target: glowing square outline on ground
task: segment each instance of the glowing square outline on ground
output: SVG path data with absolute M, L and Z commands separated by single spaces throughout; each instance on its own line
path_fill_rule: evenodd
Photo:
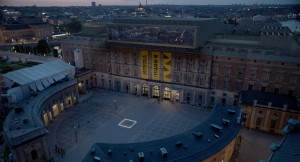
M 125 119 L 127 118 L 124 119 L 118 124 L 120 127 L 131 128 L 137 123 L 137 121 L 129 119 Z M 124 122 L 127 121 L 131 122 L 133 123 L 129 126 L 121 124 Z

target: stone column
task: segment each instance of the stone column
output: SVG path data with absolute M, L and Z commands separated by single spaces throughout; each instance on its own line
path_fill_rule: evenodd
M 255 128 L 255 124 L 254 121 L 255 123 L 255 119 L 256 113 L 255 115 L 256 111 L 256 108 L 253 106 L 251 106 L 250 122 L 250 126 L 249 124 L 250 130 L 253 128 Z
M 152 85 L 149 84 L 148 87 L 148 98 L 151 98 L 152 96 Z
M 264 118 L 263 129 L 262 130 L 269 132 L 269 128 L 268 125 L 270 118 L 270 109 L 267 109 L 267 112 Z
M 180 103 L 183 103 L 184 101 L 184 90 L 179 90 L 180 94 Z

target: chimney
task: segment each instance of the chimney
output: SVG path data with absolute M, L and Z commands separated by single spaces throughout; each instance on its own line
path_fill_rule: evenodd
M 268 108 L 271 108 L 272 106 L 272 102 L 268 102 Z
M 283 110 L 286 111 L 287 111 L 287 105 L 285 103 L 283 106 Z
M 257 100 L 254 100 L 253 106 L 256 106 L 257 104 Z

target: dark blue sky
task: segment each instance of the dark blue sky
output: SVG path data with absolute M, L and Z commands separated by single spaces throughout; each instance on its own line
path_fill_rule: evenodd
M 0 0 L 0 5 L 4 5 L 5 4 L 9 6 L 31 6 L 35 4 L 38 6 L 90 6 L 92 1 L 94 1 L 98 4 L 107 5 L 138 5 L 139 1 L 140 0 Z M 197 5 L 218 4 L 224 5 L 233 4 L 255 4 L 253 3 L 262 4 L 299 4 L 300 2 L 296 0 L 148 0 L 148 4 L 167 4 L 188 5 Z M 141 0 L 141 4 L 145 4 L 146 0 Z

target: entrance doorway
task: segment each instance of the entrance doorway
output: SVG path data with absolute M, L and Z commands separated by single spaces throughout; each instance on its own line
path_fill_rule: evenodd
M 53 108 L 53 115 L 55 118 L 58 114 L 59 113 L 58 104 L 54 104 L 56 105 L 53 105 L 52 110 Z
M 164 99 L 169 100 L 170 100 L 171 96 L 171 92 L 170 88 L 166 87 L 164 89 L 164 96 L 163 94 Z
M 38 155 L 36 150 L 35 149 L 31 151 L 31 155 L 33 161 L 34 160 L 38 159 Z
M 138 95 L 138 89 L 137 85 L 138 87 L 137 83 L 134 87 L 134 95 Z
M 178 90 L 172 90 L 172 101 L 177 101 L 177 103 L 180 99 L 180 94 Z
M 142 90 L 142 95 L 144 96 L 148 96 L 148 86 L 145 84 L 144 83 Z
M 159 94 L 159 87 L 158 86 L 154 86 L 152 90 L 153 91 L 152 96 L 153 97 L 157 97 L 157 99 L 160 95 Z

